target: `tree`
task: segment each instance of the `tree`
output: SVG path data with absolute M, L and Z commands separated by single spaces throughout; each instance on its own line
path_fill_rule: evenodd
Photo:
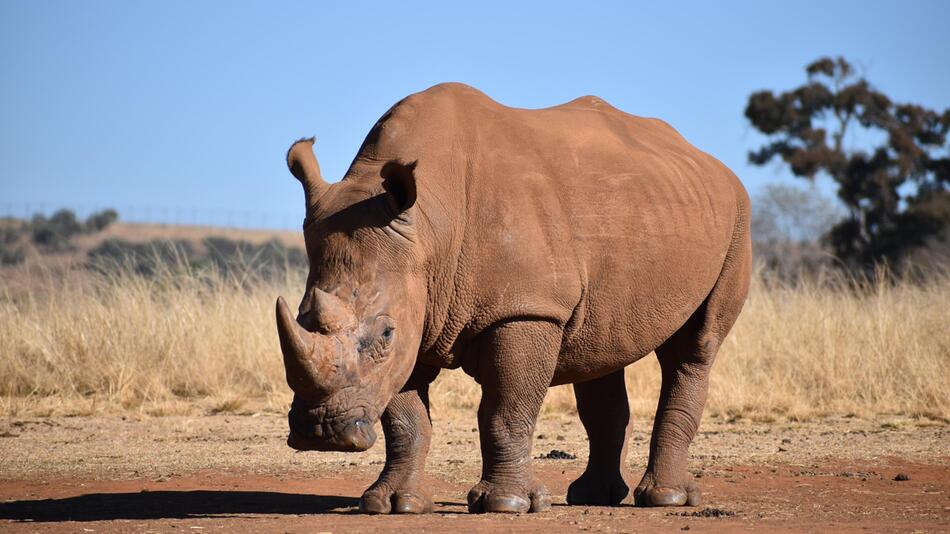
M 950 108 L 941 113 L 913 104 L 896 104 L 857 74 L 851 64 L 841 57 L 819 59 L 806 67 L 806 84 L 786 92 L 759 91 L 750 96 L 745 114 L 755 128 L 769 137 L 767 144 L 749 154 L 750 163 L 764 165 L 778 157 L 789 166 L 794 175 L 813 181 L 820 172 L 828 176 L 837 184 L 839 198 L 849 212 L 824 237 L 838 257 L 852 265 L 867 268 L 879 261 L 897 262 L 909 252 L 936 237 L 947 237 L 950 217 L 950 158 L 946 137 L 950 128 Z M 852 134 L 867 144 L 867 149 L 847 147 L 846 136 Z
M 841 209 L 829 198 L 817 192 L 789 185 L 772 183 L 766 185 L 760 193 L 756 195 L 753 205 L 752 224 L 753 240 L 760 243 L 775 242 L 817 243 L 841 215 Z
M 796 281 L 803 275 L 813 275 L 830 264 L 830 255 L 820 243 L 821 238 L 842 215 L 842 210 L 833 200 L 814 191 L 784 184 L 769 184 L 753 198 L 752 223 L 753 253 L 779 280 Z

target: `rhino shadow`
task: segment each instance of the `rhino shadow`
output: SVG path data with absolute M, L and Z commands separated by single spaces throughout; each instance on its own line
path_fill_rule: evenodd
M 192 491 L 154 491 L 130 493 L 96 493 L 58 499 L 26 500 L 0 503 L 0 519 L 31 522 L 88 521 L 104 521 L 122 519 L 179 519 L 257 514 L 302 515 L 332 513 L 340 514 L 355 513 L 359 502 L 358 498 L 348 497 L 256 491 L 224 491 L 196 490 Z

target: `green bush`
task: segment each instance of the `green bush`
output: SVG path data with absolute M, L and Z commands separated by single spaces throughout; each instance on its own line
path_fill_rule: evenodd
M 76 235 L 97 233 L 103 230 L 118 219 L 118 213 L 112 209 L 107 209 L 91 214 L 84 222 L 80 222 L 73 211 L 66 209 L 61 209 L 48 218 L 42 214 L 35 214 L 26 226 L 28 232 L 34 244 L 44 252 L 51 253 L 66 252 L 74 250 L 71 241 Z
M 30 223 L 31 234 L 34 243 L 48 252 L 65 252 L 73 249 L 70 241 L 74 236 L 83 232 L 84 228 L 71 210 L 61 209 L 56 212 L 49 218 L 41 214 L 34 215 Z
M 73 210 L 61 209 L 48 218 L 41 213 L 37 213 L 24 227 L 35 245 L 43 251 L 48 253 L 67 252 L 74 250 L 71 239 L 81 234 L 94 234 L 103 230 L 119 218 L 119 214 L 114 209 L 107 209 L 91 214 L 84 222 L 80 222 Z M 4 235 L 2 239 L 6 240 L 8 236 Z M 19 239 L 19 232 L 14 239 Z
M 7 243 L 0 243 L 0 265 L 15 265 L 21 263 L 25 260 L 26 254 L 22 245 L 16 246 L 12 246 Z
M 25 260 L 26 254 L 25 248 L 21 242 L 24 234 L 24 224 L 14 219 L 5 219 L 0 221 L 0 265 L 13 265 L 21 263 Z
M 118 219 L 118 213 L 113 209 L 106 209 L 92 214 L 85 220 L 85 228 L 88 233 L 93 233 L 100 232 L 113 223 Z

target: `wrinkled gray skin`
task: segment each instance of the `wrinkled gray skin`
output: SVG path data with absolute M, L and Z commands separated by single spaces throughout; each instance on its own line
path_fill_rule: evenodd
M 387 112 L 371 130 L 342 181 L 331 185 L 322 179 L 309 139 L 296 143 L 288 153 L 288 166 L 303 185 L 308 209 L 304 232 L 311 270 L 296 319 L 282 298 L 277 301 L 277 321 L 288 381 L 295 394 L 289 417 L 288 445 L 300 450 L 365 450 L 375 443 L 374 423 L 381 418 L 388 459 L 379 479 L 361 497 L 364 513 L 421 513 L 432 509 L 432 500 L 419 482 L 431 438 L 427 387 L 442 368 L 461 368 L 482 386 L 478 415 L 483 469 L 468 497 L 471 512 L 537 512 L 550 508 L 549 492 L 530 474 L 531 437 L 548 386 L 573 383 L 579 414 L 591 441 L 587 471 L 568 488 L 570 504 L 697 505 L 701 494 L 686 471 L 688 447 L 698 425 L 716 352 L 742 308 L 750 279 L 749 199 L 736 177 L 717 160 L 691 146 L 664 122 L 625 114 L 596 97 L 583 97 L 560 106 L 538 110 L 509 109 L 464 84 L 442 84 L 404 99 Z M 654 350 L 662 370 L 662 384 L 646 472 L 634 492 L 622 470 L 630 422 L 622 369 Z

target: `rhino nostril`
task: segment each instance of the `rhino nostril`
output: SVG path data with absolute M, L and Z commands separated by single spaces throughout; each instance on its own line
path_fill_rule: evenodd
M 357 419 L 349 424 L 343 431 L 342 441 L 355 450 L 365 450 L 372 446 L 375 441 L 376 436 L 371 424 L 365 419 Z
M 348 431 L 348 437 L 354 446 L 358 446 L 363 440 L 368 424 L 365 420 L 360 419 L 353 422 L 353 427 L 349 433 Z

